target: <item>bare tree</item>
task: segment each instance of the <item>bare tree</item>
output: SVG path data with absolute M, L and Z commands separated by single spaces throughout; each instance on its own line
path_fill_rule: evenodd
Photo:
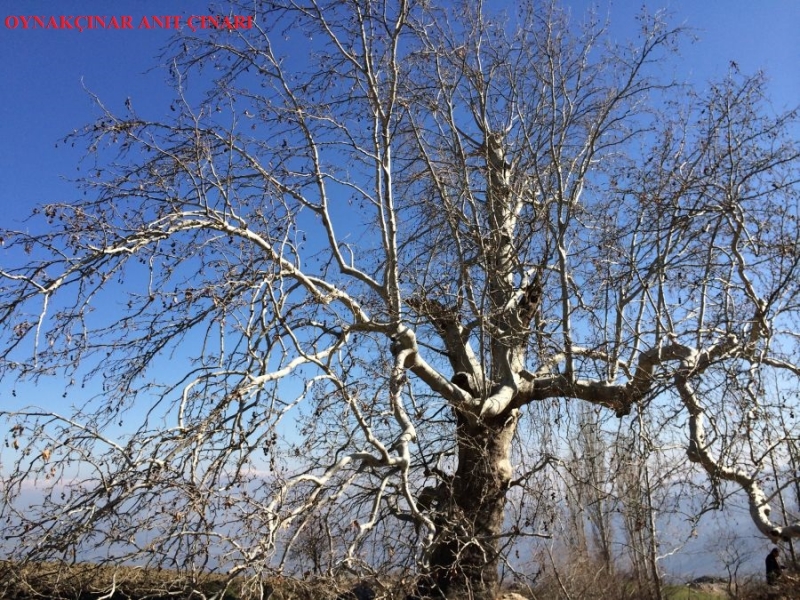
M 16 556 L 69 559 L 73 554 L 111 562 L 139 560 L 153 565 L 254 575 L 288 560 L 287 536 L 315 513 L 337 515 L 336 560 L 353 570 L 379 560 L 417 562 L 428 575 L 420 590 L 450 598 L 492 598 L 496 595 L 509 487 L 549 464 L 544 448 L 528 448 L 530 471 L 516 472 L 512 459 L 517 427 L 533 403 L 574 399 L 626 418 L 635 404 L 672 403 L 672 425 L 682 426 L 687 455 L 714 482 L 733 481 L 748 498 L 755 527 L 771 538 L 800 536 L 800 525 L 770 521 L 770 488 L 762 484 L 765 457 L 797 435 L 795 423 L 773 426 L 779 407 L 763 403 L 758 382 L 769 373 L 791 382 L 800 374 L 795 333 L 798 308 L 797 146 L 789 134 L 795 114 L 772 116 L 763 99 L 763 78 L 732 75 L 699 94 L 661 78 L 657 65 L 681 38 L 660 16 L 642 16 L 640 38 L 629 45 L 612 45 L 592 18 L 571 25 L 564 11 L 526 3 L 511 17 L 466 2 L 441 7 L 426 1 L 280 2 L 256 2 L 258 28 L 179 39 L 170 64 L 176 95 L 167 119 L 149 119 L 130 103 L 119 113 L 99 103 L 101 118 L 74 137 L 89 144 L 85 199 L 45 205 L 24 230 L 3 231 L 5 265 L 0 274 L 3 379 L 65 375 L 75 408 L 62 413 L 36 408 L 7 413 L 14 459 L 4 462 L 6 536 L 18 543 Z M 13 498 L 34 480 L 46 491 L 40 507 L 22 511 Z M 363 551 L 385 536 L 393 542 L 367 562 Z M 80 386 L 97 390 L 88 400 Z

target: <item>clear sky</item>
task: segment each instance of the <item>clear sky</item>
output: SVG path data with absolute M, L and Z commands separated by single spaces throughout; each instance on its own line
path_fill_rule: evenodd
M 67 3 L 49 0 L 1 0 L 0 5 L 0 209 L 4 227 L 21 227 L 23 218 L 38 204 L 70 200 L 78 194 L 72 180 L 84 175 L 79 169 L 82 150 L 59 142 L 67 133 L 94 120 L 98 112 L 86 90 L 96 94 L 112 111 L 123 112 L 126 99 L 130 97 L 138 113 L 151 117 L 168 114 L 171 97 L 167 72 L 157 56 L 176 32 L 164 28 L 139 29 L 141 18 L 153 15 L 180 15 L 184 26 L 190 15 L 212 15 L 203 0 L 73 0 Z M 673 22 L 692 28 L 699 40 L 684 44 L 681 56 L 665 68 L 677 77 L 699 83 L 727 74 L 733 61 L 747 75 L 763 68 L 768 73 L 774 104 L 779 109 L 800 104 L 800 0 L 766 0 L 757 3 L 747 0 L 646 0 L 649 11 L 665 8 L 672 13 Z M 32 16 L 53 17 L 85 15 L 130 16 L 135 29 L 62 30 L 25 27 L 23 19 Z M 600 17 L 609 16 L 611 35 L 622 42 L 635 34 L 635 18 L 644 3 L 640 0 L 595 1 Z M 577 20 L 590 4 L 590 0 L 562 0 Z M 298 53 L 308 46 L 298 44 Z M 0 265 L 5 258 L 0 250 Z
M 50 30 L 24 28 L 20 16 L 101 15 L 130 15 L 136 27 L 142 16 L 157 15 L 208 15 L 207 3 L 197 0 L 74 0 L 64 3 L 47 0 L 3 0 L 0 4 L 0 203 L 3 219 L 19 220 L 35 204 L 70 198 L 74 188 L 62 179 L 80 176 L 76 169 L 80 156 L 78 150 L 55 145 L 64 134 L 92 120 L 95 110 L 83 86 L 95 93 L 112 109 L 121 110 L 126 97 L 131 97 L 138 111 L 168 111 L 169 97 L 165 69 L 156 69 L 159 51 L 174 32 L 162 29 L 106 30 Z M 776 107 L 800 105 L 800 2 L 796 0 L 647 0 L 648 9 L 668 8 L 676 21 L 694 28 L 700 41 L 685 45 L 680 61 L 673 68 L 678 76 L 698 81 L 725 74 L 733 60 L 745 74 L 763 68 L 769 73 Z M 621 40 L 632 35 L 634 16 L 644 3 L 640 0 L 618 0 L 596 3 L 601 15 L 610 14 L 612 34 Z M 585 10 L 588 0 L 564 0 L 576 15 Z
M 60 30 L 23 27 L 22 16 L 130 15 L 136 27 L 145 15 L 181 15 L 184 21 L 191 15 L 209 15 L 207 4 L 199 0 L 81 0 L 58 2 L 51 0 L 1 0 L 0 5 L 0 203 L 2 226 L 10 228 L 24 227 L 22 220 L 35 205 L 74 198 L 78 193 L 69 179 L 79 178 L 80 149 L 59 143 L 65 134 L 92 121 L 98 115 L 86 90 L 93 92 L 112 110 L 121 112 L 128 97 L 139 112 L 150 115 L 168 114 L 171 96 L 166 69 L 158 68 L 160 50 L 175 32 L 163 29 L 103 30 Z M 634 36 L 634 17 L 645 3 L 650 10 L 665 8 L 671 11 L 673 22 L 693 28 L 699 40 L 684 45 L 680 59 L 666 67 L 678 77 L 698 83 L 726 75 L 733 61 L 744 74 L 763 69 L 768 73 L 775 106 L 779 109 L 800 105 L 800 0 L 647 0 L 618 0 L 596 3 L 601 16 L 609 15 L 612 36 L 621 40 Z M 588 0 L 563 0 L 577 16 L 589 6 Z M 0 403 L 8 406 L 11 383 L 0 381 Z M 36 398 L 17 398 L 15 402 L 30 403 L 49 402 L 40 390 Z M 0 248 L 0 266 L 4 259 Z
M 184 27 L 190 15 L 212 15 L 203 0 L 72 0 L 63 3 L 48 0 L 1 0 L 0 5 L 0 202 L 2 225 L 9 228 L 24 227 L 23 219 L 36 204 L 73 199 L 78 193 L 71 179 L 80 178 L 81 149 L 60 143 L 65 134 L 92 121 L 98 114 L 87 90 L 97 95 L 112 111 L 123 111 L 126 98 L 130 98 L 139 114 L 154 117 L 169 113 L 171 97 L 167 70 L 160 66 L 159 53 L 175 34 L 172 29 L 138 29 L 141 19 L 153 15 L 180 15 Z M 800 105 L 800 0 L 646 0 L 650 12 L 663 8 L 671 12 L 673 22 L 693 29 L 698 41 L 685 44 L 680 57 L 664 68 L 677 77 L 701 84 L 708 79 L 724 76 L 734 62 L 743 73 L 767 70 L 776 109 Z M 84 15 L 129 16 L 134 29 L 45 29 L 30 26 L 32 14 L 43 18 Z M 601 17 L 609 16 L 611 35 L 621 41 L 635 35 L 635 15 L 642 9 L 642 0 L 618 0 L 595 3 Z M 590 0 L 563 0 L 577 19 L 588 8 Z M 0 382 L 0 399 L 9 384 Z M 300 53 L 308 46 L 297 44 Z M 5 259 L 0 249 L 0 265 Z

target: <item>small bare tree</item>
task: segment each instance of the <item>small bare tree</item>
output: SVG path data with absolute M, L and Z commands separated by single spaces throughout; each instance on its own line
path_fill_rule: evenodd
M 201 571 L 215 567 L 254 577 L 288 559 L 287 536 L 314 512 L 337 516 L 337 561 L 350 568 L 400 560 L 422 564 L 427 592 L 451 598 L 495 598 L 504 539 L 508 488 L 530 476 L 512 463 L 517 428 L 532 403 L 573 399 L 626 418 L 634 405 L 671 402 L 676 439 L 710 480 L 734 482 L 747 497 L 755 527 L 771 538 L 800 536 L 800 525 L 771 522 L 764 459 L 797 436 L 796 424 L 775 426 L 782 405 L 765 403 L 759 384 L 770 375 L 792 386 L 798 376 L 798 147 L 789 134 L 796 115 L 770 115 L 763 100 L 763 78 L 732 75 L 699 94 L 659 78 L 658 65 L 681 35 L 659 17 L 642 17 L 640 38 L 626 46 L 602 41 L 602 26 L 591 18 L 573 25 L 558 7 L 526 2 L 510 17 L 468 2 L 261 0 L 230 10 L 256 10 L 257 28 L 180 38 L 169 63 L 176 97 L 166 119 L 103 106 L 96 122 L 74 136 L 89 148 L 85 199 L 43 206 L 23 230 L 3 230 L 4 266 L 0 272 L 1 369 L 4 380 L 64 376 L 74 409 L 33 408 L 3 413 L 10 423 L 1 515 L 17 559 L 88 558 Z M 34 482 L 44 491 L 41 503 L 23 511 L 13 498 Z M 543 448 L 526 448 L 531 469 L 547 466 Z M 384 537 L 391 541 L 381 556 L 364 554 Z

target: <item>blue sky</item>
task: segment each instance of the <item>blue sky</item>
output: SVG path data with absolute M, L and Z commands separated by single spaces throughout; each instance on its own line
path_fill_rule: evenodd
M 104 0 L 72 0 L 68 3 L 57 3 L 50 0 L 1 0 L 0 5 L 0 204 L 4 228 L 24 228 L 23 219 L 35 205 L 68 200 L 79 195 L 71 180 L 84 175 L 79 169 L 82 150 L 59 142 L 65 134 L 92 121 L 98 112 L 86 90 L 93 92 L 113 111 L 123 111 L 126 99 L 130 97 L 138 113 L 153 117 L 168 115 L 172 96 L 166 69 L 159 67 L 158 55 L 175 32 L 161 29 L 106 30 L 98 29 L 90 31 L 26 29 L 21 26 L 20 16 L 101 15 L 129 15 L 137 25 L 142 17 L 152 15 L 181 15 L 184 21 L 191 15 L 211 14 L 201 0 L 118 0 L 111 4 Z M 699 41 L 685 44 L 679 57 L 663 67 L 678 78 L 701 84 L 708 79 L 725 76 L 734 61 L 744 74 L 766 69 L 775 106 L 780 110 L 800 103 L 800 0 L 767 0 L 757 4 L 749 0 L 648 0 L 647 6 L 650 11 L 665 8 L 672 12 L 672 20 L 693 29 Z M 596 3 L 601 17 L 609 15 L 611 36 L 621 41 L 633 37 L 642 0 L 619 0 Z M 578 20 L 591 2 L 587 0 L 563 0 Z M 7 390 L 8 383 L 0 382 L 0 394 Z M 297 44 L 298 52 L 303 52 L 307 45 Z M 0 250 L 0 265 L 5 258 Z
M 34 205 L 58 199 L 67 200 L 75 189 L 62 179 L 76 177 L 80 151 L 55 144 L 67 133 L 91 121 L 97 114 L 83 86 L 96 93 L 112 107 L 121 108 L 127 96 L 134 98 L 139 106 L 147 105 L 162 111 L 169 106 L 165 70 L 152 70 L 158 50 L 169 40 L 170 32 L 162 30 L 116 30 L 72 31 L 8 28 L 5 21 L 13 15 L 107 15 L 110 5 L 117 9 L 113 14 L 143 15 L 181 13 L 193 3 L 144 0 L 115 2 L 83 1 L 67 3 L 4 1 L 0 13 L 0 142 L 0 200 L 5 218 L 22 218 Z
M 55 201 L 65 201 L 79 194 L 69 180 L 80 176 L 81 149 L 59 143 L 65 134 L 93 120 L 98 114 L 86 90 L 93 92 L 113 111 L 123 111 L 125 99 L 130 98 L 138 111 L 149 116 L 168 115 L 171 96 L 166 70 L 158 67 L 158 51 L 170 41 L 171 30 L 118 30 L 70 31 L 12 28 L 7 25 L 17 15 L 131 15 L 135 24 L 146 15 L 209 15 L 206 3 L 196 0 L 75 0 L 69 2 L 2 0 L 0 4 L 0 204 L 3 227 L 24 228 L 23 219 L 35 205 Z M 766 0 L 757 4 L 751 0 L 651 0 L 646 3 L 650 11 L 665 7 L 673 13 L 673 22 L 692 27 L 699 41 L 684 45 L 680 58 L 665 67 L 679 78 L 699 83 L 726 75 L 733 61 L 744 74 L 766 69 L 776 109 L 800 105 L 800 0 Z M 597 3 L 601 17 L 609 14 L 612 36 L 620 40 L 633 37 L 636 24 L 634 17 L 644 3 L 640 0 L 621 0 Z M 61 400 L 60 392 L 51 400 L 29 388 L 18 393 L 17 403 L 46 403 Z M 9 402 L 11 382 L 0 382 L 0 404 Z M 587 8 L 589 1 L 566 1 L 576 16 Z M 0 265 L 5 259 L 0 249 Z
M 97 94 L 111 109 L 121 109 L 126 98 L 130 96 L 138 109 L 159 114 L 168 110 L 170 97 L 165 70 L 157 68 L 159 49 L 169 41 L 172 31 L 159 29 L 71 31 L 9 28 L 17 15 L 131 15 L 135 24 L 148 15 L 176 14 L 185 16 L 209 14 L 204 2 L 190 1 L 117 0 L 111 5 L 107 1 L 83 0 L 66 4 L 38 0 L 29 2 L 5 0 L 0 5 L 0 197 L 5 218 L 20 219 L 34 204 L 68 198 L 74 188 L 61 179 L 76 177 L 80 151 L 55 144 L 64 134 L 92 120 L 95 110 L 83 86 Z M 771 80 L 771 89 L 777 108 L 800 104 L 800 3 L 795 0 L 769 0 L 757 3 L 747 0 L 652 0 L 646 3 L 649 9 L 667 8 L 673 12 L 675 21 L 695 29 L 699 42 L 684 45 L 681 57 L 672 67 L 678 76 L 700 82 L 726 73 L 733 60 L 744 73 L 766 68 Z M 637 0 L 597 3 L 601 15 L 609 14 L 613 36 L 622 39 L 633 35 L 634 16 L 643 3 Z M 589 2 L 584 0 L 565 2 L 577 15 L 585 9 Z
M 157 29 L 72 31 L 9 28 L 17 15 L 131 15 L 135 24 L 144 16 L 174 14 L 186 16 L 209 14 L 205 4 L 198 0 L 119 0 L 113 3 L 95 0 L 74 0 L 70 2 L 3 0 L 0 7 L 0 201 L 5 219 L 19 220 L 36 204 L 69 198 L 75 188 L 63 179 L 76 177 L 80 151 L 55 143 L 68 132 L 92 120 L 96 111 L 83 86 L 95 93 L 112 109 L 121 110 L 126 97 L 131 97 L 138 111 L 160 113 L 168 110 L 170 97 L 166 71 L 157 67 L 159 50 L 170 40 L 171 31 Z M 674 15 L 674 21 L 694 28 L 700 41 L 684 46 L 680 60 L 671 66 L 677 76 L 700 82 L 725 74 L 733 60 L 745 74 L 766 68 L 771 80 L 771 90 L 777 108 L 800 104 L 800 3 L 795 0 L 767 0 L 756 4 L 750 0 L 650 0 L 646 4 L 649 9 L 668 8 Z M 643 4 L 640 0 L 619 0 L 597 3 L 601 15 L 610 14 L 612 35 L 621 40 L 633 35 L 634 16 Z M 565 1 L 577 16 L 590 4 L 585 0 Z
M 0 7 L 0 205 L 5 228 L 24 228 L 23 219 L 36 204 L 65 201 L 77 196 L 76 186 L 69 180 L 81 177 L 80 162 L 82 151 L 59 142 L 67 133 L 92 121 L 98 114 L 87 90 L 97 95 L 112 111 L 123 111 L 126 99 L 130 97 L 138 113 L 150 117 L 168 116 L 172 96 L 166 69 L 160 66 L 158 56 L 175 32 L 163 29 L 103 30 L 62 30 L 24 29 L 20 16 L 101 15 L 130 15 L 135 25 L 146 15 L 181 15 L 184 23 L 189 16 L 212 14 L 201 0 L 118 0 L 112 4 L 99 0 L 73 0 L 67 4 L 43 0 L 2 0 Z M 675 77 L 699 83 L 727 74 L 733 61 L 744 74 L 765 68 L 770 79 L 770 90 L 777 109 L 800 105 L 800 3 L 796 0 L 769 0 L 757 4 L 747 0 L 650 0 L 646 4 L 649 11 L 665 8 L 672 13 L 673 22 L 692 28 L 699 41 L 684 44 L 681 55 L 664 68 Z M 595 3 L 601 17 L 609 16 L 611 37 L 621 41 L 635 36 L 636 18 L 643 4 L 641 0 L 619 0 Z M 589 0 L 564 0 L 577 20 L 590 4 Z M 297 44 L 298 52 L 304 52 L 306 44 Z

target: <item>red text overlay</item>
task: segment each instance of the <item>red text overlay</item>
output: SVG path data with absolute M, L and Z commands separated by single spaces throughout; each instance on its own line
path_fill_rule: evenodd
M 178 30 L 185 26 L 193 31 L 209 29 L 230 30 L 239 30 L 252 29 L 254 22 L 252 15 L 215 16 L 209 15 L 192 15 L 188 17 L 180 15 L 160 15 L 135 17 L 131 15 L 80 15 L 76 16 L 70 15 L 47 16 L 37 15 L 10 15 L 4 18 L 4 26 L 8 29 L 40 29 L 81 31 L 107 29 L 117 30 L 148 29 L 169 29 Z

